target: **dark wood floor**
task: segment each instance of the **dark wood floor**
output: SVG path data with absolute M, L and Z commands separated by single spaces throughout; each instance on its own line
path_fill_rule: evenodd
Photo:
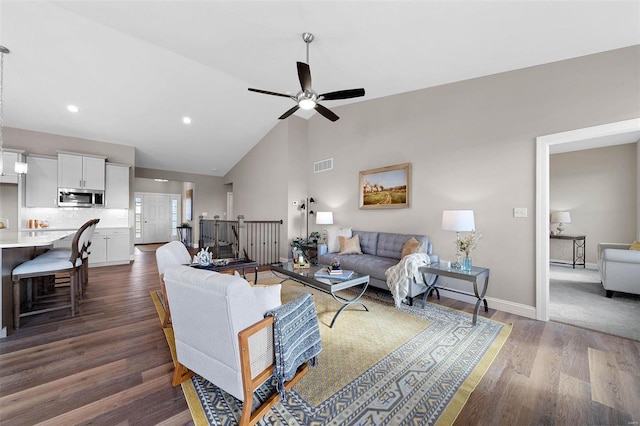
M 191 424 L 191 418 L 180 387 L 174 389 L 170 383 L 172 366 L 169 351 L 149 294 L 159 284 L 153 251 L 137 251 L 132 265 L 91 268 L 90 284 L 78 316 L 70 319 L 64 311 L 24 319 L 22 328 L 0 342 L 0 424 L 27 425 L 43 422 L 55 425 L 88 424 L 118 425 Z M 492 366 L 471 396 L 455 424 L 518 425 L 631 425 L 640 422 L 640 342 L 611 336 L 553 322 L 545 323 L 491 310 L 488 315 L 497 320 L 514 324 L 511 335 Z M 471 312 L 471 305 L 443 297 L 441 304 Z

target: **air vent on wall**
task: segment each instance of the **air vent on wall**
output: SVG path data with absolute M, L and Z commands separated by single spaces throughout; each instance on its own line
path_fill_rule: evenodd
M 333 158 L 329 158 L 329 159 L 322 160 L 314 163 L 314 173 L 322 172 L 324 171 L 331 170 L 333 167 Z

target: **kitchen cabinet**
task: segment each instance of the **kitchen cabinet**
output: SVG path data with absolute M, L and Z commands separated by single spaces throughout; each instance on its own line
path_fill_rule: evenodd
M 89 261 L 89 267 L 130 263 L 130 247 L 129 243 L 130 239 L 130 232 L 129 228 L 104 228 L 102 229 L 96 229 L 91 241 Z M 61 247 L 70 248 L 72 243 L 73 235 L 54 243 L 54 247 Z
M 58 187 L 63 188 L 80 189 L 105 190 L 105 158 L 101 157 L 64 153 L 58 152 Z
M 90 248 L 89 265 L 93 266 L 109 264 L 120 264 L 129 262 L 129 228 L 124 229 L 106 229 L 96 230 L 93 236 Z
M 25 177 L 26 188 L 25 191 L 25 207 L 57 207 L 57 180 L 58 162 L 56 158 L 52 157 L 37 156 L 27 155 L 28 172 Z
M 0 183 L 9 183 L 18 184 L 18 175 L 14 173 L 15 168 L 15 164 L 18 160 L 18 153 L 14 152 L 3 150 L 2 157 L 3 174 L 0 177 Z
M 105 194 L 106 201 L 105 206 L 107 208 L 114 208 L 129 209 L 129 167 L 130 166 L 110 163 L 106 163 L 106 171 Z

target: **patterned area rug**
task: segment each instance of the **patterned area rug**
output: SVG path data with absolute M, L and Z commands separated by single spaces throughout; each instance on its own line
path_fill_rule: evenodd
M 434 304 L 407 306 L 397 310 L 389 293 L 368 291 L 363 299 L 370 312 L 356 305 L 342 312 L 333 328 L 327 327 L 339 306 L 329 295 L 287 281 L 283 286 L 282 295 L 283 303 L 293 299 L 302 292 L 313 292 L 321 327 L 323 350 L 317 367 L 311 369 L 283 400 L 276 404 L 258 424 L 266 425 L 403 425 L 452 424 L 469 397 L 510 334 L 511 326 L 480 317 L 475 327 L 471 325 L 471 315 Z M 182 385 L 195 424 L 234 425 L 239 418 L 243 403 L 197 375 Z M 254 407 L 272 393 L 272 383 L 265 383 L 256 394 Z M 156 293 L 151 294 L 162 318 L 161 304 Z M 171 347 L 173 342 L 172 332 L 164 332 Z M 280 281 L 258 279 L 264 284 Z

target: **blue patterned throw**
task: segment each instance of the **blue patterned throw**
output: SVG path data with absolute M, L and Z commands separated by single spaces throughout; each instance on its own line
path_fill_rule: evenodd
M 321 351 L 321 340 L 317 315 L 312 296 L 308 293 L 301 296 L 295 300 L 268 312 L 264 316 L 274 316 L 275 370 L 275 376 L 277 383 L 277 389 L 282 399 L 286 394 L 284 383 L 293 378 L 298 367 L 308 360 L 310 366 L 316 366 L 317 358 Z

